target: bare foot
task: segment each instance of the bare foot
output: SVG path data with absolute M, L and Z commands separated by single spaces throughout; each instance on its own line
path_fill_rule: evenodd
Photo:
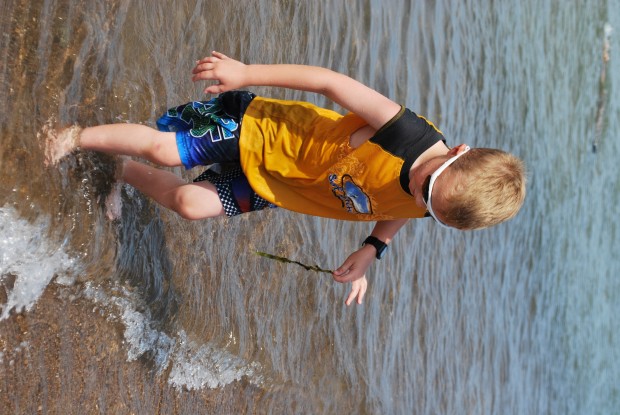
M 47 166 L 51 166 L 57 164 L 60 159 L 74 150 L 78 147 L 81 128 L 77 126 L 72 126 L 57 132 L 51 125 L 46 124 L 38 135 L 44 142 L 44 149 L 45 157 L 44 164 Z
M 106 209 L 106 215 L 109 220 L 113 221 L 119 219 L 122 213 L 122 202 L 121 193 L 123 182 L 122 183 L 125 163 L 129 158 L 124 156 L 120 156 L 115 159 L 116 164 L 114 176 L 115 183 L 113 184 L 109 194 L 107 195 L 105 203 Z
M 106 217 L 111 221 L 117 220 L 121 217 L 122 211 L 122 206 L 121 191 L 123 183 L 117 182 L 113 184 L 109 194 L 107 196 L 105 201 L 106 211 Z

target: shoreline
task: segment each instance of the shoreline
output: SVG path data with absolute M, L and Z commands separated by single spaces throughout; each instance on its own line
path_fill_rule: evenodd
M 177 389 L 167 383 L 165 376 L 158 376 L 145 359 L 128 362 L 124 344 L 122 323 L 109 321 L 104 310 L 87 299 L 75 298 L 71 288 L 51 284 L 30 312 L 15 313 L 0 323 L 0 405 L 9 413 L 63 413 L 67 414 L 112 413 L 118 414 L 131 413 L 167 414 L 186 413 L 256 413 L 256 404 L 265 392 L 243 380 L 234 382 L 221 388 L 194 390 Z

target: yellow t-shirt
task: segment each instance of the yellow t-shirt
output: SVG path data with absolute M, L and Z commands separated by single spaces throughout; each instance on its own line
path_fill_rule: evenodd
M 349 139 L 351 134 L 368 123 L 355 114 L 342 115 L 306 102 L 288 101 L 256 97 L 247 108 L 243 117 L 240 139 L 241 165 L 253 190 L 260 196 L 278 206 L 301 213 L 337 219 L 363 221 L 423 217 L 426 211 L 416 205 L 413 196 L 407 191 L 408 169 L 413 162 L 404 154 L 395 155 L 393 148 L 371 139 L 355 149 L 350 148 Z M 388 143 L 392 139 L 389 134 L 381 140 Z M 399 145 L 406 152 L 410 146 Z M 380 130 L 390 127 L 392 121 Z M 404 115 L 402 110 L 395 119 Z

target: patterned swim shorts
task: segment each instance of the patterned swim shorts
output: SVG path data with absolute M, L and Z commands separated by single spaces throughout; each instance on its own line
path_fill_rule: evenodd
M 215 163 L 239 162 L 239 140 L 243 115 L 247 107 L 256 95 L 246 91 L 230 91 L 208 101 L 194 101 L 168 109 L 166 113 L 158 119 L 157 126 L 160 131 L 175 132 L 178 151 L 183 165 L 188 169 L 201 165 L 205 166 Z
M 277 207 L 261 197 L 252 190 L 247 179 L 240 166 L 229 166 L 219 174 L 211 169 L 207 169 L 193 181 L 196 182 L 207 180 L 215 185 L 219 197 L 227 216 L 231 217 L 243 213 L 260 210 L 267 208 L 275 208 Z
M 253 191 L 239 164 L 239 140 L 243 115 L 255 95 L 246 91 L 230 91 L 208 101 L 195 101 L 171 108 L 157 121 L 158 130 L 176 133 L 177 146 L 183 165 L 188 169 L 200 165 L 204 166 L 225 163 L 226 169 L 219 174 L 215 168 L 209 168 L 194 180 L 194 182 L 206 180 L 214 184 L 227 216 L 231 216 L 275 206 L 259 196 Z

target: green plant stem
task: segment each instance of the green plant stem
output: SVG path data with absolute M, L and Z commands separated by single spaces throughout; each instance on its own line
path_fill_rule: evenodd
M 274 255 L 259 251 L 256 251 L 256 254 L 263 257 L 285 263 L 290 263 L 298 265 L 302 267 L 307 270 L 311 271 L 333 274 L 331 270 L 322 269 L 317 265 L 312 266 L 304 264 L 300 262 L 292 260 L 288 258 Z

